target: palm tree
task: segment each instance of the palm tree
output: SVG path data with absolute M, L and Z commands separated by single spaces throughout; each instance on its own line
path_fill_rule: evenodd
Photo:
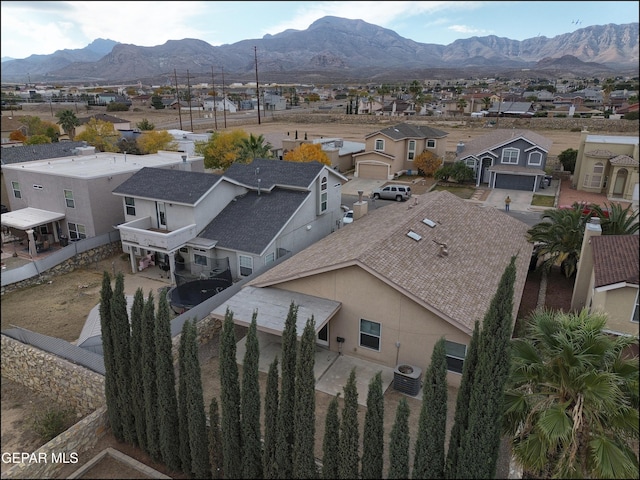
M 56 117 L 59 119 L 57 123 L 61 126 L 64 132 L 73 140 L 75 133 L 75 127 L 80 125 L 80 121 L 72 110 L 63 110 L 56 113 Z
M 467 107 L 467 101 L 463 98 L 459 98 L 456 103 L 456 105 L 461 115 L 464 113 L 464 109 Z
M 250 159 L 252 160 L 258 158 L 271 158 L 272 154 L 271 149 L 274 147 L 268 142 L 267 142 L 262 134 L 255 136 L 251 133 L 248 138 L 243 138 L 241 141 L 241 157 L 246 160 Z
M 638 478 L 637 442 L 638 438 L 638 357 L 626 355 L 630 348 L 638 342 L 637 338 L 611 335 L 603 331 L 606 324 L 606 315 L 598 313 L 591 314 L 585 309 L 578 313 L 569 313 L 538 310 L 529 319 L 527 336 L 513 340 L 513 368 L 505 398 L 504 431 L 511 437 L 514 457 L 527 473 L 540 478 Z
M 483 105 L 483 109 L 488 111 L 490 108 L 492 103 L 491 98 L 491 97 L 486 96 L 481 99 L 482 105 Z
M 602 227 L 602 231 L 604 235 L 631 235 L 639 232 L 639 212 L 633 210 L 631 203 L 624 208 L 618 203 L 612 203 L 608 206 L 605 202 L 603 209 L 598 206 L 594 205 L 593 209 L 601 219 Z M 607 210 L 608 214 L 603 213 Z

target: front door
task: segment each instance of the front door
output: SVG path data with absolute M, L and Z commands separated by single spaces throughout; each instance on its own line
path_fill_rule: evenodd
M 167 229 L 165 203 L 163 202 L 156 202 L 157 212 L 157 216 L 158 228 L 166 230 Z
M 320 345 L 328 347 L 329 345 L 329 325 L 327 322 L 318 333 L 316 343 Z
M 621 196 L 624 194 L 624 190 L 627 177 L 627 169 L 620 169 L 617 173 L 614 185 L 613 194 L 615 196 Z

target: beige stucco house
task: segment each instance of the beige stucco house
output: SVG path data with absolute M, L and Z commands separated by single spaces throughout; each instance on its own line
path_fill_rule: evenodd
M 433 152 L 439 158 L 444 159 L 446 148 L 446 137 L 448 133 L 431 127 L 402 123 L 372 133 L 365 136 L 365 151 L 353 156 L 355 161 L 355 177 L 382 180 L 391 180 L 396 176 L 406 173 L 411 174 L 417 174 L 417 169 L 413 164 L 414 159 L 425 150 Z
M 588 131 L 584 130 L 581 135 L 581 139 L 576 161 L 576 165 L 572 183 L 575 188 L 589 192 L 604 193 L 611 199 L 619 199 L 637 202 L 639 197 L 639 136 L 633 136 L 591 135 Z
M 482 322 L 502 275 L 512 256 L 516 255 L 517 274 L 513 310 L 515 320 L 525 283 L 532 246 L 527 240 L 527 225 L 495 209 L 486 209 L 467 202 L 448 192 L 440 191 L 414 197 L 409 203 L 398 203 L 373 210 L 352 224 L 338 230 L 250 281 L 237 293 L 214 310 L 212 315 L 223 319 L 227 308 L 233 312 L 235 323 L 248 325 L 256 309 L 258 329 L 264 335 L 281 336 L 291 301 L 299 306 L 297 329 L 300 336 L 308 317 L 314 316 L 318 346 L 392 368 L 405 363 L 426 370 L 435 342 L 445 336 L 450 385 L 459 385 L 464 360 L 476 319 Z
M 590 223 L 586 226 L 571 304 L 572 310 L 579 310 L 586 307 L 591 311 L 603 312 L 607 314 L 607 330 L 613 334 L 639 336 L 639 308 L 638 303 L 640 269 L 639 265 L 640 235 L 603 235 L 598 218 L 592 218 Z

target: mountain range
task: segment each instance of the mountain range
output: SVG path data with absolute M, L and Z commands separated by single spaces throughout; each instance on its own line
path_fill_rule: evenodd
M 186 83 L 188 71 L 190 83 L 211 82 L 213 73 L 215 82 L 220 84 L 220 74 L 224 71 L 225 83 L 256 81 L 256 58 L 260 83 L 292 83 L 389 82 L 411 78 L 468 78 L 472 76 L 521 76 L 523 68 L 543 77 L 557 76 L 638 75 L 639 48 L 638 43 L 639 23 L 591 26 L 551 38 L 543 36 L 518 41 L 492 35 L 458 40 L 448 45 L 421 43 L 402 37 L 393 31 L 362 21 L 329 16 L 317 20 L 305 30 L 287 30 L 277 34 L 218 46 L 196 39 L 171 40 L 159 46 L 143 47 L 99 38 L 83 49 L 57 51 L 49 55 L 33 55 L 27 58 L 2 61 L 1 79 L 5 82 L 20 82 L 33 81 L 55 83 L 117 82 L 172 83 L 175 75 L 179 76 L 180 83 Z

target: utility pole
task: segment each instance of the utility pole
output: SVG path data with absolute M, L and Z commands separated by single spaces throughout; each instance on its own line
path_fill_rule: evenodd
M 257 98 L 258 116 L 258 122 L 259 126 L 261 124 L 260 109 L 260 94 L 259 89 L 258 74 L 257 53 L 257 48 L 258 47 L 254 46 L 255 69 L 256 77 L 256 94 Z
M 226 111 L 226 95 L 225 90 L 224 73 L 224 69 L 225 68 L 221 67 L 222 77 L 222 82 L 223 102 L 223 106 L 224 122 L 224 126 L 225 130 L 227 128 Z
M 178 89 L 177 76 L 176 70 L 174 67 L 174 75 L 176 90 L 176 98 L 178 102 L 178 111 L 179 115 L 180 129 L 183 130 L 183 127 L 181 115 L 180 102 Z
M 213 99 L 213 108 L 214 116 L 215 130 L 217 131 L 218 127 L 217 123 L 216 106 L 216 95 L 214 77 L 213 65 L 211 68 L 212 75 L 212 79 Z
M 191 132 L 194 132 L 193 125 L 192 111 L 191 104 L 191 100 L 190 81 L 189 70 L 187 70 L 187 78 L 188 94 L 188 98 L 189 114 L 190 118 Z

